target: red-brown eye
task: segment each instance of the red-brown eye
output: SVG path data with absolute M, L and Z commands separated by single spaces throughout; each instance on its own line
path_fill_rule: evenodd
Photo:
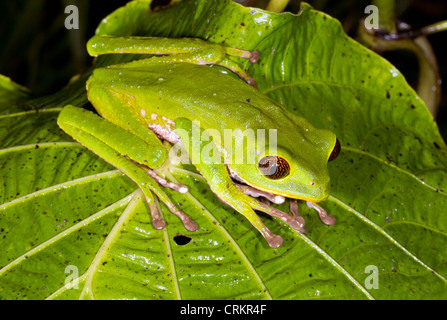
M 340 143 L 338 139 L 336 139 L 336 142 L 334 147 L 332 151 L 328 161 L 332 161 L 333 160 L 339 155 L 341 147 Z
M 279 156 L 266 156 L 261 159 L 258 163 L 258 167 L 262 174 L 267 177 L 271 179 L 277 180 L 289 175 L 290 169 L 290 164 L 283 158 Z

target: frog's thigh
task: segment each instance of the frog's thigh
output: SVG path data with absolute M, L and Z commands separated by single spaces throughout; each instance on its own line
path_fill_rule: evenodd
M 103 81 L 95 80 L 93 76 L 87 83 L 88 94 L 88 98 L 95 108 L 105 119 L 121 128 L 124 128 L 135 136 L 144 141 L 151 152 L 151 159 L 132 159 L 151 168 L 155 169 L 159 167 L 166 161 L 168 154 L 166 149 L 153 131 L 149 129 L 148 125 L 144 120 L 145 116 L 150 116 L 149 112 L 135 108 L 135 102 L 130 95 L 123 94 L 118 91 L 112 91 Z M 130 143 L 130 142 L 123 139 L 124 143 Z

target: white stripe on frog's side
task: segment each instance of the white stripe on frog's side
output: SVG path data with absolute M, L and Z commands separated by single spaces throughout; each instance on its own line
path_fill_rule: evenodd
M 179 137 L 175 132 L 173 127 L 175 127 L 175 122 L 163 116 L 161 122 L 160 120 L 156 123 L 148 123 L 148 125 L 149 129 L 153 131 L 159 138 L 166 140 L 171 143 L 176 144 L 180 142 L 180 138 Z M 158 116 L 155 112 L 151 114 L 151 119 L 152 121 L 156 121 Z
M 149 123 L 148 125 L 149 129 L 153 131 L 159 138 L 166 140 L 172 144 L 176 144 L 180 142 L 180 140 L 179 136 L 175 133 L 174 129 L 167 124 L 165 125 L 160 124 L 156 123 Z

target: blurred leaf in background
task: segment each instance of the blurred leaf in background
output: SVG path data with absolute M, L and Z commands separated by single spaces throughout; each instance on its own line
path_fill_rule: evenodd
M 447 2 L 442 0 L 395 0 L 395 10 L 396 22 L 401 21 L 411 26 L 414 31 L 437 22 L 447 19 Z M 337 19 L 342 23 L 344 31 L 353 38 L 356 38 L 361 20 L 366 17 L 365 8 L 374 2 L 370 0 L 311 0 L 305 1 L 314 7 L 314 9 L 322 11 Z M 398 50 L 379 53 L 385 58 L 389 60 L 399 71 L 403 73 L 407 81 L 412 87 L 416 89 L 418 85 L 418 60 L 414 53 L 404 50 Z M 447 59 L 443 58 L 447 56 L 447 32 L 443 31 L 428 36 L 428 40 L 437 61 L 439 74 L 441 79 L 447 79 Z M 447 139 L 447 85 L 441 86 L 441 94 L 436 119 L 438 125 L 442 136 Z M 245 5 L 251 5 L 263 8 L 267 7 L 269 1 L 263 0 L 235 0 Z M 301 0 L 290 0 L 286 6 L 285 11 L 298 12 Z
M 84 71 L 92 60 L 87 54 L 85 47 L 85 43 L 94 33 L 99 21 L 112 11 L 126 4 L 126 0 L 114 0 L 103 2 L 99 5 L 95 1 L 81 0 L 73 1 L 67 0 L 61 1 L 45 0 L 0 1 L 0 38 L 2 42 L 0 46 L 0 74 L 6 75 L 18 83 L 30 89 L 32 93 L 38 96 L 55 92 L 67 84 L 71 77 Z M 67 16 L 64 9 L 71 4 L 75 4 L 79 9 L 79 29 L 67 30 L 63 24 Z
M 0 74 L 6 75 L 18 83 L 30 89 L 33 94 L 40 95 L 52 93 L 63 87 L 71 77 L 84 71 L 93 60 L 86 54 L 85 43 L 93 34 L 99 22 L 111 12 L 129 2 L 125 0 L 111 0 L 98 4 L 88 0 L 18 0 L 0 2 L 0 38 L 2 42 L 0 49 Z M 416 29 L 447 18 L 447 2 L 439 0 L 397 0 L 396 5 L 396 16 Z M 354 38 L 360 20 L 365 17 L 364 8 L 372 2 L 368 0 L 308 0 L 307 2 L 317 10 L 327 13 L 340 21 L 346 33 Z M 415 56 L 405 51 L 387 52 L 382 54 L 404 74 L 407 80 L 415 88 L 417 84 L 417 61 Z M 447 79 L 447 61 L 441 57 L 447 57 L 447 31 L 428 36 L 438 60 L 441 79 Z M 447 90 L 445 84 L 442 88 L 442 96 L 436 121 L 445 140 L 447 136 Z M 65 6 L 75 4 L 79 9 L 80 30 L 67 30 L 64 26 L 64 21 L 67 16 L 64 12 Z M 236 0 L 241 4 L 263 8 L 267 7 L 269 0 Z M 285 10 L 294 13 L 298 12 L 301 0 L 290 0 Z M 167 1 L 153 1 L 160 3 Z

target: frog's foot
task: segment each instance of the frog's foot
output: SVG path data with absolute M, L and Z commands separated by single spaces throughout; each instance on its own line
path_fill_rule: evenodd
M 165 199 L 164 202 L 171 212 L 180 218 L 184 225 L 187 230 L 192 231 L 198 231 L 198 225 L 184 213 L 178 209 L 170 199 L 166 197 L 166 201 Z M 155 172 L 148 168 L 146 171 L 150 177 L 162 186 L 166 187 L 181 193 L 185 193 L 188 192 L 188 187 L 184 185 L 168 181 L 160 176 Z
M 224 58 L 224 56 L 231 56 L 243 58 L 248 59 L 250 63 L 256 63 L 259 59 L 259 52 L 256 50 L 251 51 L 247 50 L 237 49 L 237 48 L 221 46 L 216 44 L 212 50 L 213 51 L 205 52 L 206 61 L 205 64 L 214 64 L 222 66 L 230 70 L 238 75 L 242 79 L 250 85 L 257 89 L 257 85 L 255 81 L 240 65 L 229 60 Z
M 198 227 L 197 223 L 192 220 L 185 214 L 181 211 L 176 208 L 175 206 L 165 202 L 172 213 L 179 217 L 183 223 L 186 229 L 190 231 L 197 231 Z M 152 223 L 154 228 L 159 230 L 165 228 L 166 224 L 159 211 L 158 206 L 154 203 L 148 203 L 150 210 L 152 219 Z
M 227 60 L 223 60 L 218 63 L 214 64 L 222 66 L 230 70 L 236 74 L 243 80 L 253 87 L 257 89 L 257 85 L 254 79 L 244 70 L 237 64 L 231 61 Z
M 170 199 L 163 191 L 158 190 L 156 188 L 149 190 L 143 190 L 151 213 L 153 227 L 156 229 L 164 229 L 166 225 L 164 220 L 156 203 L 156 198 L 160 199 L 168 208 L 173 214 L 180 218 L 185 228 L 189 231 L 198 231 L 198 226 L 196 222 L 195 222 L 184 213 L 176 207 L 174 203 Z
M 259 59 L 259 51 L 255 50 L 251 51 L 249 50 L 245 50 L 229 47 L 227 47 L 225 52 L 227 55 L 244 58 L 248 59 L 251 63 L 256 63 Z
M 287 223 L 292 228 L 302 233 L 307 233 L 307 230 L 304 228 L 305 222 L 304 218 L 298 215 L 296 216 L 292 216 L 268 204 L 263 202 L 258 201 L 254 200 L 251 204 L 253 209 L 258 210 L 280 219 Z
M 198 230 L 198 224 L 190 218 L 184 213 L 176 208 L 174 204 L 171 202 L 165 202 L 171 212 L 175 215 L 180 218 L 183 223 L 185 228 L 189 231 L 193 231 L 193 232 Z
M 133 161 L 130 162 L 136 165 L 135 170 L 132 170 L 125 172 L 129 177 L 139 185 L 145 196 L 150 209 L 152 219 L 152 223 L 155 229 L 163 229 L 166 225 L 155 202 L 157 198 L 164 203 L 173 214 L 180 218 L 187 230 L 192 231 L 198 231 L 198 224 L 191 219 L 185 214 L 181 210 L 180 211 L 161 187 L 166 187 L 181 193 L 185 193 L 188 192 L 188 187 L 184 185 L 171 182 L 161 177 L 154 171 L 144 166 Z
M 336 221 L 335 217 L 332 216 L 327 214 L 327 211 L 322 208 L 314 203 L 309 201 L 306 201 L 307 204 L 309 208 L 316 210 L 318 212 L 320 219 L 324 224 L 329 225 L 334 225 Z
M 281 246 L 283 242 L 283 238 L 280 236 L 274 234 L 267 229 L 268 233 L 267 235 L 263 234 L 264 238 L 266 239 L 268 243 L 271 248 L 277 248 Z
M 198 226 L 196 222 L 195 222 L 184 213 L 178 209 L 176 207 L 169 199 L 164 199 L 163 201 L 165 204 L 173 214 L 180 218 L 186 230 L 194 232 L 198 230 Z M 165 229 L 166 224 L 159 211 L 158 207 L 155 202 L 151 203 L 148 199 L 148 203 L 152 219 L 153 228 L 158 229 Z
M 270 205 L 270 202 L 277 204 L 282 204 L 286 199 L 282 196 L 256 189 L 250 186 L 233 183 L 237 188 L 246 195 L 250 196 L 250 200 L 249 204 L 252 209 L 261 211 L 275 217 L 279 218 L 285 222 L 291 227 L 296 230 L 302 233 L 307 233 L 307 231 L 304 227 L 305 221 L 303 217 L 299 216 L 297 206 L 293 216 L 290 215 Z M 253 198 L 261 197 L 269 201 L 259 201 Z
M 245 203 L 244 201 L 238 202 L 233 202 L 232 199 L 226 199 L 222 197 L 219 193 L 214 192 L 217 197 L 221 202 L 230 207 L 236 210 L 246 217 L 252 224 L 261 234 L 264 237 L 271 248 L 277 248 L 282 245 L 283 241 L 282 237 L 274 234 L 264 225 L 260 219 L 252 209 L 250 203 Z M 246 197 L 254 201 L 258 202 L 259 201 L 250 197 Z

